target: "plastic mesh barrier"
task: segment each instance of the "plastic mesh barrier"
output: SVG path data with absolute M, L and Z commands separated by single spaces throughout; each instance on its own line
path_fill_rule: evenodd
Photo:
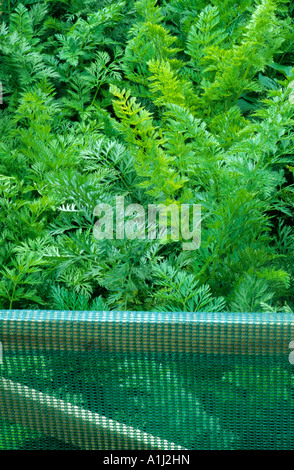
M 289 342 L 294 339 L 294 323 L 292 314 L 208 314 L 120 312 L 56 312 L 0 311 L 0 338 L 2 349 L 0 372 L 0 449 L 201 449 L 294 449 L 294 368 L 289 358 Z

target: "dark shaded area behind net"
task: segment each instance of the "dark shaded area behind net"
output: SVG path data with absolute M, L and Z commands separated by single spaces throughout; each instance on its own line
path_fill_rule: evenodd
M 83 352 L 27 351 L 11 352 L 4 355 L 3 363 L 0 367 L 1 376 L 75 405 L 134 427 L 190 449 L 294 449 L 293 416 L 294 385 L 293 367 L 285 357 L 220 355 L 216 354 L 195 355 L 191 354 L 137 353 L 100 352 L 95 350 Z M 0 449 L 76 449 L 84 447 L 77 447 L 10 421 L 2 414 L 0 422 Z

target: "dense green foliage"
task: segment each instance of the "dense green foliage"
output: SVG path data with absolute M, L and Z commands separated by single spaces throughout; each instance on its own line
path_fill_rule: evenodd
M 75 354 L 63 351 L 40 354 L 5 354 L 5 364 L 1 368 L 1 376 L 72 404 L 142 430 L 190 449 L 204 450 L 293 449 L 293 433 L 294 429 L 293 410 L 294 398 L 293 394 L 294 380 L 290 364 L 276 358 L 271 361 L 263 357 L 244 357 L 205 359 L 198 356 L 166 355 L 121 354 L 93 351 L 94 350 Z M 43 449 L 66 448 L 62 441 L 56 441 L 18 424 L 0 420 L 0 449 Z
M 160 2 L 145 0 L 121 2 L 110 0 L 12 0 L 3 2 L 2 24 L 0 28 L 0 80 L 3 86 L 3 103 L 0 108 L 0 308 L 37 308 L 75 310 L 125 309 L 130 310 L 235 311 L 290 310 L 294 308 L 293 276 L 294 272 L 293 195 L 293 125 L 294 105 L 291 98 L 294 76 L 294 50 L 293 5 L 285 0 L 168 0 Z M 178 241 L 142 240 L 98 240 L 93 237 L 94 208 L 100 201 L 115 206 L 116 196 L 122 196 L 129 203 L 196 203 L 202 206 L 202 238 L 199 250 L 185 252 Z

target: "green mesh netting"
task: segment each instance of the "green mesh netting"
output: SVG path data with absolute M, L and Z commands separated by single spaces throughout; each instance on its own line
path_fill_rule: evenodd
M 294 401 L 294 367 L 289 360 L 289 342 L 294 338 L 293 315 L 287 314 L 162 314 L 118 312 L 52 312 L 0 311 L 0 340 L 2 344 L 2 358 L 0 368 L 0 449 L 201 449 L 294 449 L 293 405 Z

